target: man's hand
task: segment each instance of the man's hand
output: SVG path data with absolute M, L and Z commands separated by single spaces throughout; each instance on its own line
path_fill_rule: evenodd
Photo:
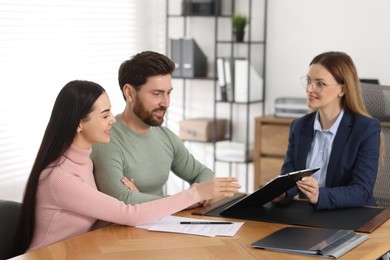
M 130 180 L 125 177 L 124 176 L 121 180 L 122 184 L 128 188 L 130 190 L 134 192 L 139 192 L 139 191 L 135 185 L 134 182 L 135 182 L 133 178 L 130 179 Z

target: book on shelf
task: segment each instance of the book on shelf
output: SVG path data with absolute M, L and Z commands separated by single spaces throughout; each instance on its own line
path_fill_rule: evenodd
M 263 80 L 247 59 L 219 57 L 216 62 L 217 64 L 217 69 L 218 85 L 220 89 L 220 100 L 225 101 L 244 102 L 261 101 L 263 97 L 262 95 L 263 87 Z
M 226 85 L 227 99 L 228 102 L 233 101 L 233 83 L 232 85 L 233 72 L 232 59 L 230 58 L 224 58 L 224 68 Z
M 220 90 L 220 100 L 225 102 L 230 101 L 232 101 L 232 69 L 230 59 L 228 58 L 219 57 L 218 59 L 217 57 L 217 69 L 218 83 Z
M 221 98 L 220 96 L 221 101 L 227 101 L 227 86 L 225 76 L 224 58 L 217 58 L 217 69 L 218 83 L 220 90 Z
M 207 77 L 207 57 L 194 39 L 190 38 L 180 38 L 178 39 L 170 39 L 171 51 L 170 57 L 175 64 L 176 69 L 173 71 L 172 76 L 175 78 L 186 78 Z
M 358 234 L 351 230 L 330 229 L 320 228 L 290 227 L 285 227 L 275 232 L 270 235 L 255 242 L 250 245 L 254 248 L 276 251 L 280 252 L 300 254 L 324 257 L 329 258 L 337 258 L 344 254 L 353 248 L 364 242 L 369 237 L 365 234 Z

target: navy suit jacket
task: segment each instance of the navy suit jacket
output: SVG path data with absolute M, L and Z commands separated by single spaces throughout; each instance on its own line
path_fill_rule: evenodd
M 378 168 L 380 144 L 380 124 L 379 120 L 353 114 L 345 111 L 334 139 L 327 170 L 326 187 L 320 187 L 318 203 L 313 206 L 319 209 L 345 208 L 350 207 L 358 207 L 366 205 L 375 205 L 375 201 L 373 197 L 373 189 L 376 179 Z M 297 119 L 291 123 L 287 153 L 281 170 L 281 174 L 299 170 L 306 168 L 306 161 L 314 136 L 314 131 L 313 127 L 316 113 L 314 112 Z M 298 193 L 298 188 L 294 187 L 287 192 L 287 197 L 286 201 L 288 201 Z

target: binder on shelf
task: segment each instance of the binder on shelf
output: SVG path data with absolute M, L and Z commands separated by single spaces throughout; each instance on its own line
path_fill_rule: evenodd
M 227 86 L 225 72 L 224 58 L 217 58 L 217 70 L 218 84 L 220 89 L 221 97 L 220 96 L 221 101 L 226 101 L 228 100 L 227 95 Z
M 176 67 L 175 71 L 173 73 L 173 77 L 185 78 L 206 77 L 207 75 L 207 58 L 194 39 L 171 39 L 171 58 L 174 62 Z
M 216 63 L 217 61 L 217 69 L 218 85 L 220 89 L 220 100 L 225 102 L 229 101 L 233 101 L 233 96 L 232 75 L 232 65 L 231 60 L 230 58 L 226 58 L 218 57 Z
M 183 0 L 182 3 L 182 15 L 195 16 L 213 16 L 220 13 L 220 0 Z
M 321 228 L 288 227 L 287 227 L 279 230 L 264 238 L 252 243 L 252 247 L 262 249 L 288 253 L 292 253 L 317 256 L 331 258 L 337 258 L 368 239 L 368 236 L 364 234 L 362 235 L 357 234 L 352 230 L 327 229 Z
M 225 57 L 224 62 L 225 79 L 226 83 L 227 101 L 233 101 L 233 89 L 232 78 L 233 74 L 232 59 L 230 58 L 226 58 Z
M 247 59 L 234 59 L 234 102 L 242 102 L 261 101 L 263 98 L 262 94 L 263 84 L 263 80 L 253 67 L 254 66 L 250 65 Z M 250 79 L 247 78 L 250 77 Z
M 173 77 L 181 77 L 182 73 L 182 63 L 181 59 L 182 47 L 181 40 L 179 39 L 172 39 L 171 42 L 171 58 L 172 60 L 175 64 L 175 69 L 172 74 Z

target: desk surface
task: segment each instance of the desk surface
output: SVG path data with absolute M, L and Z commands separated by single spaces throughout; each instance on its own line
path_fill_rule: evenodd
M 148 231 L 143 229 L 116 225 L 112 225 L 32 252 L 20 256 L 13 259 L 38 259 L 42 260 L 47 259 L 152 259 L 222 259 L 226 260 L 233 259 L 324 259 L 317 257 L 309 257 L 300 255 L 275 252 L 251 248 L 250 244 L 257 240 L 289 225 L 250 221 L 246 221 L 235 237 L 205 237 L 181 234 Z M 369 239 L 338 259 L 375 259 L 390 250 L 390 219 L 369 235 Z M 190 210 L 175 214 L 179 216 L 207 219 L 215 219 L 222 220 L 220 218 L 190 216 Z

